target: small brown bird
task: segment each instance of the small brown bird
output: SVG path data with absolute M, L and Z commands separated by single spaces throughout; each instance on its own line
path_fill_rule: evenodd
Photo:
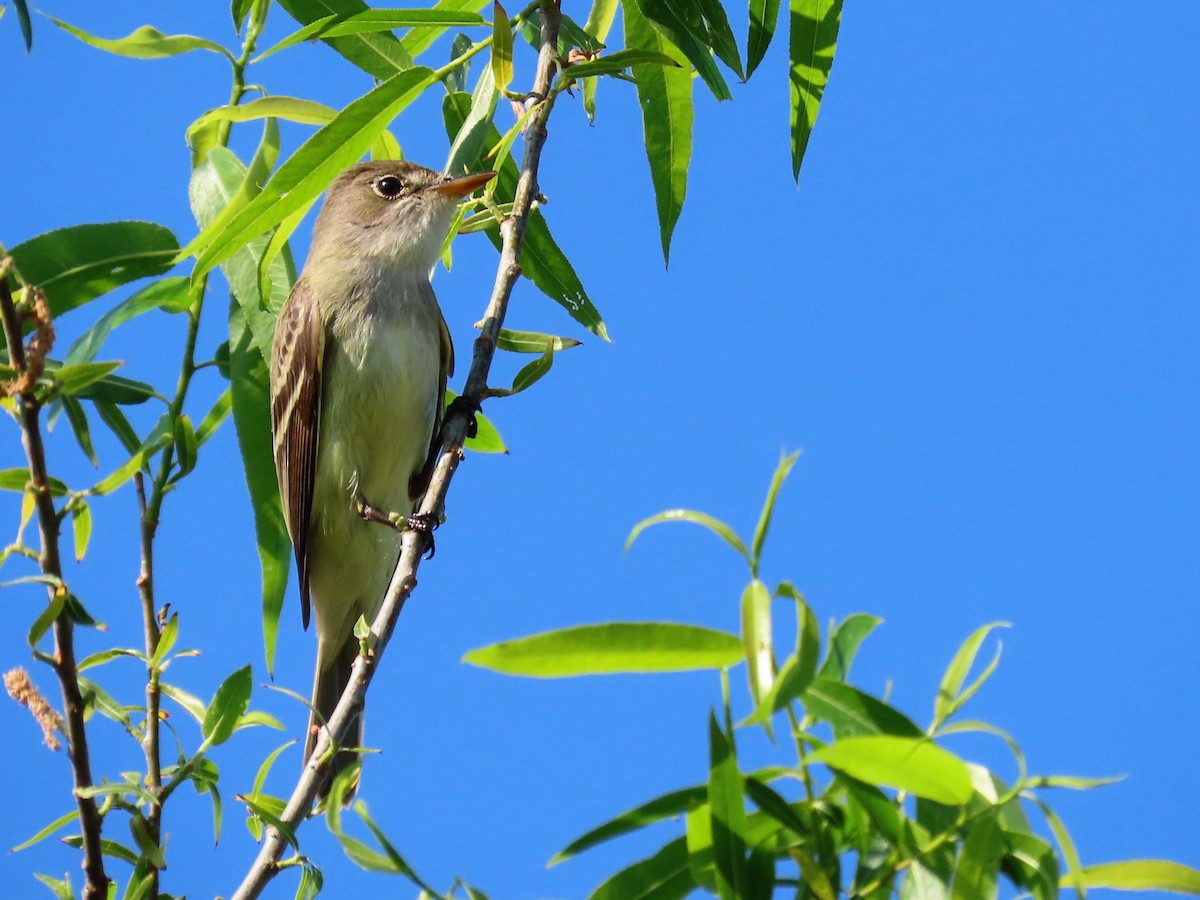
M 302 273 L 280 313 L 273 345 L 270 377 L 274 454 L 284 513 L 296 554 L 304 626 L 315 611 L 318 651 L 305 763 L 349 680 L 360 645 L 352 632 L 360 615 L 371 623 L 379 608 L 399 553 L 400 532 L 366 520 L 363 505 L 407 517 L 428 486 L 437 454 L 447 378 L 454 372 L 451 338 L 429 280 L 458 201 L 493 177 L 492 171 L 453 178 L 404 161 L 376 161 L 356 165 L 341 173 L 329 187 Z M 350 749 L 363 746 L 363 713 L 359 709 L 341 745 Z M 350 750 L 337 753 L 321 794 L 326 794 L 333 776 L 358 759 Z

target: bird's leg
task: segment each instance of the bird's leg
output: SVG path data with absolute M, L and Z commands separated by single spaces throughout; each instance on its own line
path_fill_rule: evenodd
M 431 559 L 436 551 L 433 532 L 441 523 L 435 514 L 418 514 L 404 515 L 394 512 L 386 512 L 372 504 L 360 495 L 355 500 L 355 509 L 359 516 L 366 521 L 387 525 L 399 532 L 416 531 L 423 535 L 425 543 L 425 559 Z
M 475 416 L 481 409 L 481 403 L 479 399 L 460 395 L 454 398 L 447 407 L 444 420 L 448 420 L 452 415 L 461 414 L 469 417 L 466 432 L 468 438 L 476 438 L 478 431 L 478 424 Z

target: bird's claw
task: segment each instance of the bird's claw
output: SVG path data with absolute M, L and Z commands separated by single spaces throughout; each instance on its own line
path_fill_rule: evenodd
M 475 415 L 481 410 L 481 403 L 479 399 L 459 396 L 453 399 L 446 409 L 445 420 L 456 414 L 461 414 L 468 417 L 468 422 L 466 430 L 467 439 L 475 438 L 478 433 L 478 423 Z
M 437 515 L 430 514 L 415 514 L 404 518 L 404 524 L 401 530 L 410 530 L 419 532 L 423 535 L 425 542 L 424 559 L 432 559 L 435 553 L 435 544 L 433 533 L 440 524 Z

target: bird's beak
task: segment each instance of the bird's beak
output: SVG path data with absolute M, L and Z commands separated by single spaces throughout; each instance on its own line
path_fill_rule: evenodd
M 428 188 L 432 192 L 451 198 L 463 198 L 495 177 L 496 172 L 492 171 L 473 173 L 453 178 L 439 183 Z

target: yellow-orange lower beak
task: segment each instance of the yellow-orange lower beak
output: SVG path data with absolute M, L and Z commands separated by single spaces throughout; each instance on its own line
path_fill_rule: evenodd
M 496 172 L 492 171 L 473 173 L 457 177 L 429 187 L 428 190 L 448 197 L 459 198 L 466 196 L 495 177 Z

